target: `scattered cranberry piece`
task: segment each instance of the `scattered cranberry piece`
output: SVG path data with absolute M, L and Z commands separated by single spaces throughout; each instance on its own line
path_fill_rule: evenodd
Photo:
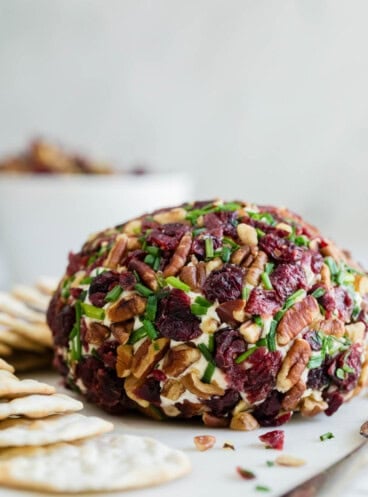
M 175 250 L 177 247 L 183 235 L 188 231 L 188 227 L 184 224 L 178 223 L 170 223 L 156 226 L 152 231 L 147 237 L 147 243 L 157 246 L 163 250 Z
M 258 437 L 261 442 L 264 443 L 266 448 L 270 448 L 278 450 L 283 450 L 284 444 L 285 434 L 283 430 L 275 430 L 268 432 Z
M 250 314 L 255 315 L 272 315 L 281 308 L 278 297 L 274 290 L 266 290 L 256 287 L 251 292 L 248 299 L 245 310 Z
M 287 262 L 295 262 L 301 259 L 304 251 L 301 247 L 296 246 L 293 242 L 285 238 L 282 238 L 272 233 L 270 233 L 262 237 L 259 241 L 259 245 L 269 256 L 278 261 Z

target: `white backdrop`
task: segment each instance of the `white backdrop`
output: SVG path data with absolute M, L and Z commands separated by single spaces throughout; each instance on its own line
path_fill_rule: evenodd
M 368 54 L 368 1 L 312 0 L 299 1 L 225 0 L 0 0 L 0 152 L 15 150 L 35 135 L 43 135 L 125 166 L 140 162 L 161 170 L 187 170 L 196 180 L 198 197 L 240 197 L 266 203 L 286 204 L 306 216 L 362 259 L 367 245 L 368 200 L 366 195 L 368 175 Z

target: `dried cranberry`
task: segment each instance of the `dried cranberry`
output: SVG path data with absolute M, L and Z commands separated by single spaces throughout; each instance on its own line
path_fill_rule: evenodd
M 326 318 L 330 318 L 334 311 L 338 311 L 338 317 L 346 322 L 349 322 L 353 308 L 353 301 L 350 295 L 344 288 L 340 287 L 336 287 L 327 292 L 323 295 L 320 300 L 321 304 L 327 312 Z
M 321 350 L 322 344 L 320 339 L 316 331 L 312 330 L 308 330 L 310 331 L 305 332 L 303 336 L 304 339 L 308 342 L 310 346 L 313 351 L 317 351 Z
M 134 393 L 140 398 L 149 402 L 155 405 L 160 405 L 160 394 L 161 390 L 160 386 L 160 382 L 153 377 L 150 377 L 145 380 L 143 384 L 140 385 L 136 388 Z
M 261 442 L 265 444 L 266 448 L 270 448 L 278 450 L 283 450 L 284 444 L 285 434 L 283 430 L 275 430 L 268 432 L 258 437 Z
M 320 273 L 323 263 L 323 258 L 321 254 L 319 252 L 315 251 L 309 251 L 311 254 L 310 266 L 313 272 L 316 274 Z
M 344 398 L 342 396 L 339 392 L 335 390 L 336 391 L 330 392 L 326 391 L 323 395 L 324 400 L 328 403 L 328 408 L 324 411 L 327 416 L 330 416 L 336 412 L 343 403 L 344 402 Z
M 69 261 L 66 272 L 68 276 L 70 276 L 74 274 L 78 271 L 85 268 L 87 264 L 89 257 L 90 256 L 82 253 L 74 253 L 70 252 L 68 258 Z
M 262 237 L 259 242 L 259 245 L 269 256 L 278 261 L 285 262 L 295 262 L 301 259 L 303 253 L 303 249 L 297 246 L 289 240 L 278 236 L 272 233 L 270 233 Z
M 150 374 L 154 379 L 160 382 L 162 382 L 166 381 L 167 377 L 165 373 L 161 370 L 158 369 L 154 369 Z
M 234 238 L 237 236 L 236 225 L 237 212 L 222 212 L 211 213 L 204 215 L 204 225 L 209 233 L 210 233 L 216 237 L 220 238 L 224 235 L 226 236 L 230 236 Z
M 214 302 L 216 299 L 221 303 L 239 298 L 241 294 L 244 271 L 242 268 L 232 264 L 225 264 L 222 268 L 212 271 L 206 280 L 203 287 L 203 291 L 207 299 Z
M 125 271 L 120 274 L 119 281 L 120 286 L 125 290 L 133 290 L 136 283 L 136 279 L 134 274 L 133 273 L 128 271 Z
M 249 313 L 255 315 L 271 315 L 281 308 L 277 294 L 274 290 L 266 290 L 255 287 L 251 292 L 248 299 L 245 310 Z
M 106 295 L 112 288 L 118 284 L 119 280 L 119 274 L 111 271 L 106 271 L 95 277 L 92 281 L 89 290 L 89 297 L 92 304 L 97 307 L 102 307 L 106 304 L 105 299 Z
M 226 415 L 233 409 L 240 399 L 240 393 L 233 389 L 228 389 L 223 396 L 214 396 L 209 400 L 204 402 L 211 410 L 211 414 L 217 417 L 221 417 Z
M 361 348 L 359 344 L 354 344 L 351 349 L 338 355 L 330 365 L 328 369 L 328 375 L 337 386 L 341 389 L 348 392 L 356 387 L 360 374 L 362 366 L 361 359 Z
M 205 246 L 205 240 L 210 237 L 214 250 L 216 250 L 221 247 L 222 243 L 219 237 L 215 237 L 215 236 L 206 232 L 201 233 L 201 234 L 194 238 L 191 249 L 191 253 L 195 255 L 200 260 L 205 258 L 206 251 Z
M 302 288 L 303 289 L 307 288 L 307 283 L 305 273 L 303 269 L 300 265 L 292 264 L 280 263 L 271 274 L 270 278 L 272 285 L 276 291 L 281 300 L 283 301 L 289 296 L 297 290 Z
M 83 292 L 84 291 L 80 288 L 78 288 L 72 287 L 74 288 L 70 288 L 70 293 L 72 297 L 76 300 L 79 299 L 79 298 Z
M 239 332 L 239 331 L 228 328 L 218 331 L 215 335 L 215 357 L 216 365 L 220 368 L 225 369 L 233 367 L 235 363 L 235 359 L 246 350 L 246 345 L 243 338 Z
M 250 355 L 247 361 L 248 365 L 246 369 L 242 368 L 243 391 L 247 392 L 249 401 L 253 402 L 263 400 L 275 386 L 277 374 L 281 366 L 282 358 L 280 352 L 270 352 L 264 347 L 259 347 L 254 353 Z
M 67 305 L 60 307 L 60 297 L 59 293 L 55 293 L 50 303 L 47 314 L 47 321 L 52 331 L 55 345 L 62 347 L 66 347 L 68 345 L 70 333 L 75 323 L 76 318 L 74 307 Z
M 167 223 L 169 224 L 160 225 L 152 230 L 149 234 L 147 238 L 147 242 L 153 245 L 157 246 L 163 250 L 175 250 L 180 241 L 182 237 L 188 230 L 188 226 L 180 223 Z
M 272 426 L 281 410 L 282 394 L 276 390 L 271 390 L 265 400 L 260 404 L 257 405 L 253 412 L 253 415 L 262 426 Z
M 159 302 L 156 325 L 162 336 L 179 341 L 186 341 L 191 340 L 199 336 L 202 332 L 199 327 L 200 321 L 198 318 L 191 313 L 190 304 L 191 302 L 189 296 L 181 290 L 177 289 L 173 289 L 170 293 L 163 298 Z
M 116 365 L 117 357 L 117 353 L 116 351 L 119 344 L 116 340 L 110 340 L 104 342 L 97 350 L 98 355 L 103 363 L 108 367 L 115 369 Z

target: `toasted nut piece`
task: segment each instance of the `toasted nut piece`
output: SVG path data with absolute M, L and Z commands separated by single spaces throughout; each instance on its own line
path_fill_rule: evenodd
M 236 405 L 233 409 L 232 412 L 233 416 L 237 415 L 239 413 L 246 411 L 251 407 L 251 403 L 248 401 L 243 400 L 245 399 L 241 399 Z
M 362 295 L 364 295 L 368 293 L 368 277 L 364 275 L 361 275 L 357 274 L 355 278 L 354 285 L 356 291 Z
M 128 240 L 127 245 L 128 250 L 132 251 L 140 248 L 141 246 L 139 240 L 139 238 L 135 236 L 129 236 Z
M 260 338 L 262 330 L 260 326 L 250 320 L 244 323 L 239 327 L 239 331 L 246 341 L 251 344 L 255 344 Z
M 362 343 L 364 339 L 365 333 L 365 325 L 361 322 L 356 322 L 345 326 L 345 330 L 347 337 L 354 343 L 358 343 L 356 342 Z
M 162 212 L 154 215 L 153 218 L 155 221 L 161 224 L 173 223 L 178 222 L 185 220 L 187 213 L 185 209 L 178 207 L 180 208 L 176 208 L 166 211 L 167 212 Z
M 147 401 L 137 396 L 135 392 L 137 388 L 139 388 L 142 384 L 144 380 L 145 379 L 139 379 L 135 377 L 132 374 L 125 379 L 124 386 L 125 391 L 128 397 L 134 401 L 140 406 L 144 408 L 145 408 L 149 407 L 150 403 Z
M 343 251 L 330 242 L 329 243 L 329 244 L 325 246 L 320 249 L 321 254 L 326 257 L 331 256 L 337 263 L 342 260 L 346 262 L 347 262 L 347 260 L 346 256 Z
M 201 436 L 195 436 L 193 440 L 196 447 L 199 451 L 205 451 L 211 448 L 215 445 L 217 439 L 213 436 L 207 435 L 203 435 Z
M 287 310 L 280 322 L 276 330 L 277 336 L 277 343 L 282 346 L 287 344 L 301 332 L 306 327 L 310 325 L 317 320 L 321 320 L 320 310 L 317 301 L 313 296 L 309 295 L 303 300 L 294 304 L 294 306 Z
M 194 291 L 201 290 L 203 286 L 206 279 L 206 267 L 205 263 L 201 261 L 195 265 L 187 266 L 183 267 L 180 273 L 180 279 L 186 284 Z
M 303 416 L 310 417 L 314 416 L 324 411 L 328 408 L 328 404 L 321 398 L 316 397 L 313 393 L 310 396 L 306 397 L 301 400 L 300 411 Z
M 235 446 L 230 442 L 224 442 L 223 447 L 221 448 L 228 450 L 235 450 Z
M 128 235 L 134 235 L 140 232 L 142 224 L 142 222 L 140 219 L 136 219 L 129 222 L 124 226 L 123 231 Z
M 286 394 L 282 401 L 282 408 L 287 411 L 297 410 L 298 405 L 300 400 L 302 396 L 306 389 L 306 384 L 301 380 L 299 380 Z
M 213 271 L 218 269 L 223 266 L 223 261 L 219 258 L 217 257 L 213 259 L 206 263 L 206 274 L 207 276 Z
M 199 375 L 197 371 L 193 371 L 185 375 L 181 380 L 186 389 L 197 396 L 202 399 L 208 399 L 215 395 L 223 396 L 225 392 L 224 389 L 219 386 L 214 382 L 209 384 L 205 383 L 200 380 Z
M 219 305 L 216 309 L 216 311 L 222 322 L 225 322 L 235 326 L 240 322 L 244 321 L 245 317 L 245 300 L 239 299 L 234 300 L 230 300 L 223 303 Z
M 110 336 L 110 330 L 108 327 L 96 322 L 91 322 L 86 326 L 85 340 L 90 344 L 99 346 L 103 343 L 106 338 Z
M 245 245 L 246 246 L 242 246 L 231 254 L 231 262 L 234 264 L 241 265 L 248 257 L 251 253 L 251 250 L 249 246 Z
M 136 259 L 132 259 L 129 264 L 129 269 L 137 271 L 140 277 L 149 288 L 155 292 L 158 288 L 158 283 L 156 279 L 156 274 L 154 270 L 150 266 L 144 262 Z
M 133 345 L 124 344 L 117 347 L 117 357 L 116 368 L 117 376 L 121 378 L 126 377 L 130 375 L 133 359 Z
M 146 339 L 139 347 L 136 351 L 133 358 L 132 367 L 132 374 L 137 378 L 145 377 L 154 367 L 162 358 L 165 354 L 168 348 L 170 343 L 169 339 L 164 337 L 153 341 L 150 339 Z
M 275 459 L 275 463 L 280 466 L 295 467 L 297 467 L 302 466 L 306 464 L 306 461 L 300 458 L 284 454 L 282 454 Z
M 256 229 L 253 227 L 244 223 L 240 223 L 237 227 L 237 233 L 239 238 L 243 244 L 250 246 L 256 246 L 258 243 L 258 239 Z
M 290 233 L 292 233 L 292 227 L 288 224 L 281 222 L 282 223 L 278 223 L 275 227 L 280 230 Z
M 129 320 L 138 315 L 142 314 L 146 307 L 146 299 L 145 299 L 139 295 L 132 295 L 127 298 L 124 298 L 119 300 L 109 307 L 107 311 L 107 315 L 111 322 L 115 323 Z
M 168 376 L 176 377 L 183 373 L 187 368 L 200 359 L 201 353 L 196 347 L 185 344 L 181 344 L 171 348 L 165 357 L 162 367 L 162 371 Z
M 161 406 L 161 408 L 168 417 L 176 417 L 180 415 L 180 410 L 175 407 L 176 406 L 170 405 L 166 405 L 168 406 Z
M 164 277 L 175 276 L 182 269 L 186 262 L 188 256 L 191 249 L 192 241 L 192 234 L 193 233 L 189 232 L 184 234 L 171 259 L 169 263 L 166 267 L 163 273 Z
M 364 387 L 368 386 L 368 359 L 366 359 L 362 366 L 362 368 L 358 383 L 358 384 L 360 387 Z
M 266 253 L 262 251 L 259 251 L 255 259 L 247 271 L 245 279 L 246 283 L 256 286 L 259 282 L 260 278 L 268 259 Z
M 309 343 L 303 339 L 296 339 L 287 353 L 284 359 L 280 370 L 277 376 L 276 386 L 277 390 L 284 393 L 290 390 L 294 385 L 298 383 L 311 355 L 311 349 Z
M 121 344 L 124 344 L 128 342 L 130 335 L 133 330 L 134 324 L 134 320 L 132 319 L 133 320 L 122 322 L 112 323 L 110 327 L 111 329 L 112 334 L 117 341 Z
M 332 287 L 331 286 L 331 275 L 329 267 L 324 263 L 322 266 L 321 271 L 321 282 L 328 288 Z
M 252 414 L 251 414 L 247 412 L 240 412 L 232 417 L 230 424 L 230 428 L 235 430 L 246 431 L 251 431 L 258 428 L 259 424 Z
M 322 331 L 325 335 L 331 335 L 339 338 L 343 336 L 345 332 L 344 324 L 341 320 L 334 318 L 330 318 L 332 319 L 323 320 L 314 324 L 310 327 L 313 329 Z
M 126 249 L 128 244 L 128 236 L 125 234 L 120 234 L 116 237 L 115 242 L 110 251 L 104 263 L 104 266 L 112 269 L 116 269 L 124 255 Z
M 170 379 L 165 382 L 161 392 L 161 396 L 165 397 L 173 401 L 174 401 L 178 400 L 185 390 L 185 388 L 181 382 L 177 380 L 171 379 Z
M 214 318 L 209 316 L 204 316 L 199 326 L 200 328 L 203 332 L 208 334 L 212 334 L 217 330 L 219 325 L 218 321 Z
M 229 419 L 227 418 L 216 417 L 208 413 L 204 413 L 202 416 L 202 420 L 205 425 L 211 427 L 216 428 L 223 427 L 227 427 L 229 424 Z

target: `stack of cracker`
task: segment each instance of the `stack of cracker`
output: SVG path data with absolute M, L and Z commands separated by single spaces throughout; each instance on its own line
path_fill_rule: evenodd
M 42 278 L 37 282 L 35 287 L 20 285 L 14 287 L 10 293 L 0 292 L 0 357 L 6 358 L 14 367 L 17 372 L 50 367 L 52 356 L 52 338 L 51 333 L 46 323 L 46 312 L 51 297 L 56 287 L 57 282 L 49 278 Z

